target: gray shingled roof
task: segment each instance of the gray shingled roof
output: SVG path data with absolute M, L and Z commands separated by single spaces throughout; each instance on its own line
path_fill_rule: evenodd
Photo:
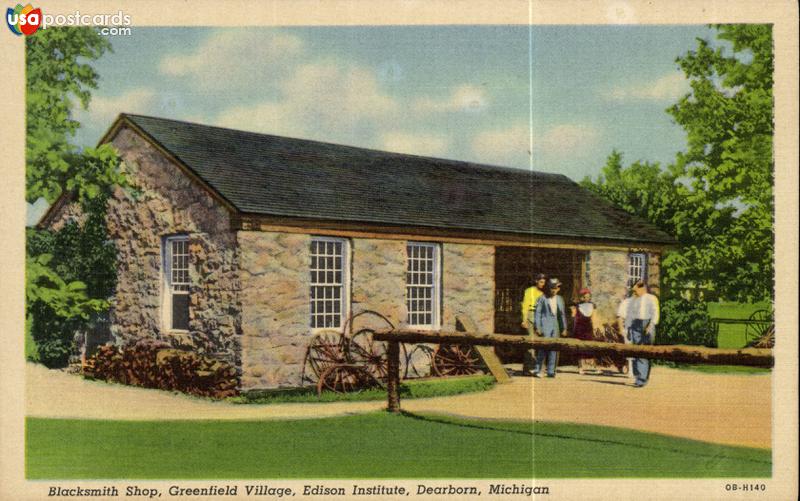
M 616 208 L 563 175 L 386 152 L 299 139 L 268 135 L 145 116 L 125 114 L 126 118 L 193 171 L 221 196 L 242 213 L 357 222 L 378 223 L 549 236 L 620 240 L 631 242 L 674 243 L 673 238 L 651 225 Z

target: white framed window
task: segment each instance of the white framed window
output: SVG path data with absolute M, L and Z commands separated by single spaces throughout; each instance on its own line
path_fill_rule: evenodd
M 312 329 L 333 328 L 340 328 L 349 309 L 349 242 L 345 239 L 326 237 L 313 237 L 310 244 L 310 325 Z
M 407 322 L 410 326 L 429 328 L 435 328 L 439 326 L 440 294 L 440 278 L 441 274 L 440 265 L 440 245 L 433 243 L 408 242 L 407 249 L 406 300 L 408 313 Z
M 628 280 L 627 285 L 630 287 L 640 280 L 647 280 L 647 253 L 630 253 L 628 261 Z
M 163 324 L 166 330 L 173 331 L 189 331 L 189 291 L 190 287 L 188 237 L 184 235 L 165 237 L 162 248 L 163 268 L 163 299 L 162 303 L 163 317 Z

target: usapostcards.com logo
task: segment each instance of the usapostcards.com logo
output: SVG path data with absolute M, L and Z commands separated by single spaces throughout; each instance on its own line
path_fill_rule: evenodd
M 100 35 L 131 35 L 131 17 L 121 11 L 112 15 L 107 14 L 91 15 L 82 14 L 78 11 L 68 15 L 46 15 L 42 13 L 40 8 L 34 8 L 29 4 L 23 7 L 20 3 L 14 8 L 8 8 L 6 18 L 7 24 L 12 33 L 19 36 L 24 35 L 33 35 L 39 28 L 46 29 L 50 26 L 98 26 Z
M 10 30 L 16 35 L 31 35 L 37 31 L 41 25 L 42 21 L 42 13 L 40 8 L 34 8 L 29 4 L 24 7 L 18 3 L 15 8 L 7 8 L 6 20 Z

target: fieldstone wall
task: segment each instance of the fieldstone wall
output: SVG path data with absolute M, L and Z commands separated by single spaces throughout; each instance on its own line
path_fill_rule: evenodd
M 660 296 L 660 267 L 661 255 L 657 253 L 648 253 L 647 278 L 652 294 L 653 293 Z
M 112 332 L 116 339 L 122 342 L 147 336 L 160 337 L 179 347 L 227 359 L 238 366 L 241 325 L 235 233 L 231 231 L 228 211 L 181 171 L 155 148 L 133 131 L 123 127 L 114 138 L 113 144 L 121 154 L 124 169 L 133 187 L 124 189 L 117 188 L 109 201 L 108 228 L 118 252 L 118 281 L 111 312 Z M 190 317 L 188 333 L 170 332 L 162 323 L 162 250 L 165 236 L 185 234 L 189 237 L 190 260 Z
M 407 259 L 406 242 L 397 240 L 361 239 L 352 239 L 352 311 L 354 315 L 366 310 L 372 310 L 386 317 L 396 327 L 405 324 L 407 313 L 405 297 Z M 353 331 L 366 327 L 377 329 L 388 328 L 385 322 L 371 315 L 362 315 L 354 320 Z
M 77 202 L 67 202 L 58 211 L 57 213 L 52 215 L 48 227 L 54 231 L 60 231 L 68 222 L 76 222 L 80 225 L 82 225 L 86 218 Z
M 289 387 L 300 385 L 305 351 L 311 336 L 309 323 L 310 311 L 309 253 L 310 235 L 253 231 L 238 231 L 238 237 L 242 314 L 242 389 Z
M 595 321 L 597 326 L 607 323 L 615 323 L 617 308 L 623 298 L 628 276 L 628 252 L 622 251 L 609 251 L 591 250 L 589 254 L 589 275 L 592 293 L 592 300 L 597 307 Z
M 628 261 L 629 251 L 606 251 L 592 250 L 589 255 L 589 272 L 593 301 L 597 306 L 597 315 L 598 324 L 615 321 L 617 308 L 624 295 L 628 278 Z M 658 291 L 660 275 L 660 255 L 656 253 L 648 253 L 648 283 Z M 645 252 L 637 249 L 636 252 Z
M 446 244 L 442 245 L 443 294 L 443 306 L 442 329 L 447 330 L 455 330 L 455 318 L 457 314 L 463 313 L 469 316 L 481 332 L 494 333 L 494 295 L 495 291 L 494 268 L 494 247 L 489 245 Z

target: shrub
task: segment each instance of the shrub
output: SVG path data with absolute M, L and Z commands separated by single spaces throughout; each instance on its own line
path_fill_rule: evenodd
M 59 368 L 67 366 L 70 354 L 74 351 L 73 334 L 81 327 L 82 318 L 67 319 L 56 314 L 50 306 L 39 300 L 27 306 L 32 320 L 30 333 L 35 345 L 29 348 L 38 354 L 37 360 L 49 368 Z
M 188 351 L 175 349 L 165 342 L 149 338 L 145 338 L 120 348 L 112 345 L 101 346 L 93 356 L 88 359 L 83 373 L 87 377 L 130 385 L 167 390 L 175 390 L 198 396 L 217 398 L 224 398 L 238 395 L 238 379 L 235 368 L 228 363 Z
M 26 292 L 27 308 L 26 315 L 30 320 L 30 339 L 34 342 L 28 351 L 32 353 L 38 350 L 39 361 L 50 368 L 64 367 L 75 350 L 74 339 L 76 332 L 83 331 L 90 327 L 92 314 L 107 309 L 107 298 L 111 296 L 116 280 L 116 249 L 107 236 L 105 216 L 106 200 L 101 196 L 82 207 L 87 216 L 83 224 L 69 222 L 59 231 L 43 230 L 32 228 L 26 230 L 27 249 Z
M 679 297 L 664 301 L 661 305 L 661 321 L 658 327 L 655 343 L 660 344 L 675 344 L 702 345 L 716 348 L 717 343 L 711 324 L 711 319 L 708 313 L 706 302 L 692 301 Z

